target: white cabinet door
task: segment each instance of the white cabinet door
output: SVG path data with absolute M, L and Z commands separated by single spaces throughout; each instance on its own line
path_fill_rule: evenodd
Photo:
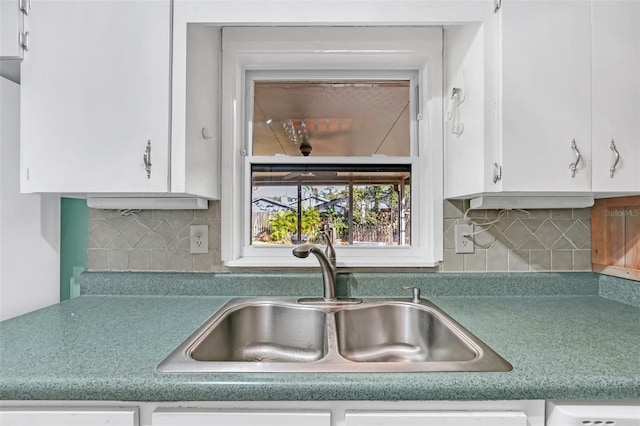
M 523 412 L 515 411 L 439 411 L 426 412 L 418 411 L 410 412 L 394 411 L 372 412 L 361 412 L 347 411 L 345 416 L 346 426 L 394 426 L 398 425 L 407 426 L 501 426 L 527 426 L 527 417 Z
M 640 1 L 612 1 L 594 0 L 592 4 L 593 10 L 593 81 L 592 85 L 593 97 L 593 191 L 602 195 L 630 192 L 640 192 Z M 611 140 L 620 157 L 614 171 L 611 170 L 615 162 L 616 154 L 611 148 Z
M 331 426 L 331 413 L 327 411 L 245 411 L 239 412 L 208 410 L 204 409 L 198 410 L 186 410 L 158 409 L 152 415 L 152 426 L 209 426 L 213 425 L 220 426 Z
M 169 135 L 170 17 L 170 0 L 131 1 L 31 0 L 33 11 L 30 15 L 30 49 L 22 63 L 21 117 L 21 191 L 26 192 L 101 193 L 161 193 L 168 192 Z M 152 165 L 149 177 L 145 168 L 144 154 L 149 141 L 151 146 L 150 161 Z
M 23 58 L 24 50 L 20 43 L 21 33 L 24 37 L 25 30 L 24 26 L 25 20 L 25 13 L 20 9 L 21 5 L 20 0 L 0 0 L 0 59 L 7 60 L 19 60 Z M 28 3 L 26 1 L 23 4 L 26 8 Z
M 136 426 L 138 416 L 136 408 L 118 409 L 84 409 L 76 408 L 72 409 L 56 408 L 46 409 L 48 408 L 2 408 L 0 411 L 0 425 L 5 426 L 96 426 L 100 425 L 119 426 Z
M 504 0 L 500 12 L 501 74 L 500 101 L 501 120 L 502 191 L 565 192 L 591 191 L 591 54 L 591 2 L 566 0 L 552 1 L 514 1 Z M 574 139 L 581 156 L 573 178 L 569 166 L 576 161 L 577 155 L 572 146 Z

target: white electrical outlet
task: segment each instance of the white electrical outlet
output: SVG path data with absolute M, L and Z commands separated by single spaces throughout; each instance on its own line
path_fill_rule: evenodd
M 190 225 L 190 254 L 196 254 L 207 253 L 209 252 L 208 247 L 209 244 L 208 239 L 208 225 Z
M 473 224 L 456 224 L 454 228 L 455 236 L 455 253 L 474 253 L 474 244 L 472 236 L 473 232 Z

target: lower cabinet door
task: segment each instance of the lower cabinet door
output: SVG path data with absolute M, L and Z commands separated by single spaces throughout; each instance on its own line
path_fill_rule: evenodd
M 168 410 L 158 409 L 152 415 L 152 426 L 275 426 L 331 426 L 331 413 L 327 411 L 284 411 L 280 410 L 248 411 L 222 411 L 202 409 L 184 410 L 166 409 Z
M 431 425 L 438 426 L 527 426 L 527 417 L 523 412 L 515 411 L 396 411 L 365 412 L 347 411 L 345 417 L 346 426 L 427 426 Z
M 72 409 L 58 408 L 4 408 L 0 409 L 0 425 L 5 426 L 96 426 L 100 425 L 119 426 L 137 426 L 138 422 L 138 413 L 137 408 L 109 409 L 82 409 L 76 408 Z

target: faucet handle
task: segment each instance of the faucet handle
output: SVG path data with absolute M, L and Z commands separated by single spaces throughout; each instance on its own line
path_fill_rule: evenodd
M 421 290 L 419 287 L 411 286 L 406 286 L 402 288 L 405 290 L 412 290 L 412 300 L 410 300 L 414 303 L 420 303 L 421 297 Z
M 333 228 L 331 224 L 325 224 L 322 229 L 321 233 L 326 244 L 325 253 L 329 259 L 334 268 L 336 264 L 336 253 L 333 244 Z

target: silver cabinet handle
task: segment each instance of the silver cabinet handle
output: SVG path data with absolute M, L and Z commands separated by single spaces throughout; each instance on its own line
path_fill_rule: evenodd
M 23 14 L 28 16 L 30 12 L 31 8 L 31 0 L 19 0 L 19 10 L 23 12 Z
M 19 38 L 18 43 L 19 41 L 19 46 L 26 52 L 30 51 L 29 50 L 29 39 L 30 35 L 28 31 L 19 33 Z
M 577 147 L 575 139 L 571 142 L 571 147 L 574 151 L 576 156 L 576 160 L 573 164 L 572 162 L 569 167 L 571 175 L 571 178 L 575 178 L 576 171 L 579 164 L 581 160 L 581 155 Z
M 494 163 L 493 183 L 496 184 L 502 177 L 502 166 L 501 166 L 496 163 Z
M 143 159 L 145 165 L 145 169 L 147 174 L 147 178 L 150 179 L 151 169 L 152 164 L 151 163 L 151 143 L 148 139 L 144 154 Z
M 614 176 L 615 171 L 620 159 L 620 155 L 616 148 L 615 141 L 612 139 L 609 146 L 611 151 L 613 151 L 615 158 L 614 162 L 609 171 L 610 171 L 610 178 L 613 178 Z

